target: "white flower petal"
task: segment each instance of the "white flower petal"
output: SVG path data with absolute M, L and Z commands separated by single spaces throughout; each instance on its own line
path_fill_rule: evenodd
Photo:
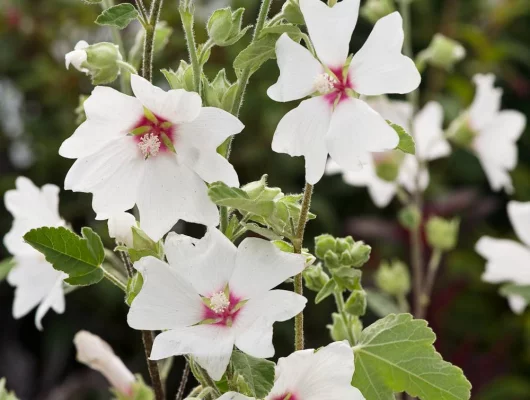
M 305 297 L 289 291 L 279 290 L 272 290 L 260 297 L 253 297 L 246 303 L 237 316 L 234 322 L 234 328 L 236 331 L 236 346 L 244 352 L 252 356 L 260 358 L 267 358 L 274 356 L 274 347 L 272 342 L 273 330 L 273 323 L 279 321 L 285 321 L 292 318 L 303 310 L 307 302 Z
M 335 342 L 315 352 L 313 349 L 298 351 L 285 358 L 279 358 L 276 373 L 276 379 L 273 389 L 266 399 L 270 400 L 290 392 L 294 397 L 306 400 L 360 400 L 364 399 L 361 393 L 355 388 L 350 385 L 354 370 L 354 356 L 351 347 L 345 342 Z
M 305 20 L 310 37 L 319 58 L 325 65 L 331 68 L 342 68 L 348 56 L 351 37 L 357 22 L 360 4 L 360 0 L 344 0 L 330 8 L 324 3 L 319 0 L 300 0 L 300 7 Z
M 38 330 L 43 330 L 42 319 L 51 307 L 56 313 L 62 314 L 65 309 L 65 301 L 63 287 L 63 279 L 69 275 L 62 273 L 61 272 L 57 278 L 55 283 L 41 303 L 37 309 L 35 317 L 35 324 Z
M 519 239 L 528 246 L 530 246 L 530 202 L 525 202 L 525 203 L 514 201 L 510 201 L 507 208 L 509 217 L 513 227 Z
M 182 235 L 170 234 L 166 239 L 164 248 L 171 266 L 177 273 L 185 277 L 193 286 L 197 293 L 203 296 L 208 297 L 217 292 L 224 290 L 233 272 L 236 262 L 236 255 L 237 249 L 233 243 L 222 233 L 217 228 L 210 228 L 202 239 L 197 241 Z
M 190 122 L 197 118 L 201 111 L 202 100 L 198 94 L 194 92 L 188 92 L 182 89 L 165 91 L 155 86 L 141 76 L 132 74 L 131 77 L 131 86 L 135 95 L 143 105 L 156 115 L 166 119 L 174 123 Z
M 327 137 L 327 147 L 332 158 L 346 171 L 357 171 L 362 163 L 361 157 L 365 157 L 367 153 L 374 152 L 381 152 L 387 150 L 393 149 L 399 144 L 399 138 L 397 134 L 387 123 L 384 119 L 364 102 L 360 100 L 352 98 L 348 98 L 340 102 L 336 107 L 331 120 L 329 131 Z
M 495 76 L 492 74 L 478 74 L 473 77 L 476 88 L 475 97 L 469 109 L 470 126 L 475 130 L 481 130 L 490 123 L 500 110 L 501 106 L 501 99 L 503 92 L 501 88 L 494 88 Z
M 386 181 L 376 176 L 372 179 L 367 186 L 371 197 L 374 203 L 377 207 L 382 208 L 386 207 L 391 201 L 395 195 L 397 191 L 397 187 L 396 183 Z
M 150 358 L 154 361 L 176 355 L 192 354 L 194 358 L 209 374 L 216 381 L 220 380 L 228 365 L 232 353 L 234 342 L 233 334 L 231 329 L 224 326 L 212 325 L 198 325 L 185 328 L 167 331 L 158 335 L 155 340 Z
M 94 193 L 92 205 L 98 219 L 107 219 L 113 215 L 130 209 L 134 206 L 139 184 L 144 175 L 145 161 L 141 156 L 133 138 L 129 137 L 124 137 L 108 143 L 106 147 L 90 156 L 78 159 L 70 169 L 65 179 L 65 188 L 78 192 Z
M 133 265 L 143 276 L 143 287 L 133 301 L 127 319 L 128 323 L 133 329 L 150 330 L 159 330 L 177 328 L 195 324 L 203 319 L 204 306 L 200 297 L 193 289 L 190 283 L 177 274 L 165 263 L 153 257 L 149 256 L 139 260 Z
M 303 98 L 315 92 L 314 83 L 316 77 L 324 72 L 324 68 L 322 66 L 307 49 L 292 40 L 287 34 L 283 34 L 278 40 L 276 44 L 276 51 L 278 66 L 280 70 L 280 75 L 277 82 L 268 89 L 267 93 L 270 98 L 279 102 L 285 102 Z
M 91 96 L 84 102 L 84 107 L 87 118 L 87 120 L 78 127 L 74 134 L 63 142 L 59 150 L 59 154 L 63 157 L 68 158 L 78 158 L 88 156 L 105 147 L 109 142 L 126 135 L 143 117 L 144 113 L 142 104 L 135 98 L 121 93 L 116 90 L 109 87 L 97 86 L 93 91 Z
M 133 239 L 132 228 L 137 226 L 135 217 L 131 213 L 123 212 L 112 215 L 108 220 L 108 229 L 110 238 L 115 238 L 116 242 L 124 244 L 129 247 L 133 247 Z
M 419 165 L 415 156 L 409 155 L 407 154 L 400 167 L 399 174 L 397 180 L 400 184 L 404 186 L 406 190 L 410 193 L 415 193 L 417 184 L 418 183 L 421 190 L 425 190 L 429 186 L 430 176 L 427 168 L 422 169 L 418 182 L 417 181 L 417 177 Z
M 326 146 L 325 137 L 328 130 L 332 112 L 332 106 L 322 97 L 315 97 L 304 101 L 296 108 L 292 110 L 284 116 L 278 125 L 272 141 L 272 148 L 275 152 L 288 154 L 292 156 L 305 156 L 306 179 L 308 183 L 313 184 L 317 183 L 321 178 L 324 173 L 328 153 Z
M 517 295 L 508 295 L 508 300 L 510 307 L 514 313 L 518 314 L 522 314 L 526 308 L 528 304 L 525 298 L 521 296 Z
M 256 298 L 264 294 L 271 289 L 277 286 L 289 278 L 301 272 L 304 268 L 305 264 L 305 260 L 302 255 L 283 252 L 271 242 L 267 240 L 256 238 L 247 238 L 242 241 L 238 248 L 236 258 L 236 264 L 230 282 L 230 289 L 234 291 L 237 296 L 244 299 Z
M 82 64 L 87 61 L 87 52 L 83 50 L 79 49 L 81 50 L 74 50 L 70 52 L 65 55 L 65 65 L 68 70 L 70 65 L 72 65 L 78 70 L 82 72 L 86 72 L 87 70 L 88 69 L 82 67 Z
M 188 167 L 193 170 L 205 181 L 209 183 L 217 181 L 222 181 L 230 186 L 239 187 L 239 182 L 237 174 L 231 164 L 217 152 L 217 148 L 229 137 L 239 133 L 243 130 L 244 125 L 235 117 L 223 110 L 211 107 L 204 107 L 197 118 L 191 122 L 180 124 L 177 130 L 177 136 L 175 147 L 177 153 Z
M 410 121 L 412 114 L 412 108 L 411 104 L 405 101 L 391 100 L 386 96 L 382 95 L 383 96 L 370 97 L 366 99 L 367 104 L 384 118 L 398 125 L 402 126 L 405 130 L 410 131 Z M 363 100 L 365 96 L 362 96 L 361 100 Z
M 208 196 L 206 185 L 199 176 L 182 163 L 178 162 L 177 158 L 172 154 L 162 154 L 145 160 L 144 175 L 139 185 L 136 202 L 140 213 L 140 226 L 154 241 L 158 240 L 174 226 L 180 219 L 209 226 L 217 226 L 219 218 L 218 209 Z
M 413 123 L 414 127 L 414 135 L 416 146 L 416 155 L 422 160 L 428 161 L 448 156 L 451 152 L 451 148 L 444 136 L 443 127 L 443 122 L 444 116 L 442 107 L 438 102 L 430 101 L 416 115 Z
M 489 237 L 483 237 L 476 243 L 475 251 L 487 260 L 485 272 L 481 277 L 485 282 L 496 283 L 507 281 L 522 285 L 530 285 L 530 250 L 522 245 L 514 241 L 496 239 Z
M 378 95 L 390 93 L 408 93 L 416 89 L 420 85 L 421 77 L 413 61 L 401 53 L 404 36 L 402 25 L 402 18 L 397 11 L 380 19 L 375 25 L 365 44 L 353 57 L 349 70 L 349 77 L 355 91 L 364 95 Z

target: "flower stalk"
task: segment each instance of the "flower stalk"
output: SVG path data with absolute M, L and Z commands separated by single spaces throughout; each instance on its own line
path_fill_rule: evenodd
M 142 74 L 145 79 L 152 81 L 153 56 L 155 35 L 155 30 L 157 23 L 159 19 L 161 9 L 163 4 L 163 0 L 152 0 L 151 7 L 149 17 L 146 21 L 145 30 L 145 37 L 143 53 L 142 68 Z
M 194 17 L 189 6 L 185 0 L 181 0 L 179 10 L 182 24 L 185 35 L 190 61 L 192 67 L 194 87 L 197 93 L 201 94 L 201 67 L 198 55 L 193 28 L 194 22 Z

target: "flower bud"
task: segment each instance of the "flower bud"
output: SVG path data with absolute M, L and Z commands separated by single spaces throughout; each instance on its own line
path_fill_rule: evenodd
M 333 271 L 333 278 L 340 288 L 344 288 L 350 290 L 360 289 L 360 281 L 362 274 L 360 270 L 352 268 L 349 266 L 343 266 Z
M 162 72 L 170 85 L 171 89 L 183 89 L 187 91 L 194 91 L 195 87 L 193 77 L 193 70 L 191 66 L 182 59 L 176 71 L 164 69 L 163 68 Z
M 241 39 L 249 28 L 247 27 L 241 30 L 242 18 L 244 12 L 244 8 L 240 8 L 233 12 L 232 12 L 230 8 L 225 8 L 214 11 L 207 23 L 207 30 L 210 38 L 217 46 L 229 46 Z
M 325 266 L 330 270 L 333 270 L 337 268 L 341 267 L 341 265 L 339 257 L 335 252 L 328 251 L 325 256 L 324 259 Z
M 354 241 L 352 237 L 348 236 L 349 237 L 341 238 L 337 238 L 336 241 L 336 247 L 335 251 L 339 254 L 348 251 L 353 247 Z
M 136 222 L 135 217 L 131 214 L 126 212 L 122 212 L 111 216 L 108 220 L 108 224 L 109 236 L 115 239 L 117 243 L 126 245 L 128 247 L 133 247 L 133 235 L 132 228 L 136 226 Z
M 80 331 L 74 336 L 74 341 L 77 351 L 77 360 L 93 369 L 98 371 L 103 374 L 114 388 L 119 392 L 130 397 L 133 393 L 133 386 L 135 382 L 135 376 L 129 371 L 120 358 L 116 356 L 111 347 L 99 337 L 86 331 Z
M 398 214 L 398 219 L 401 225 L 405 228 L 409 230 L 414 230 L 418 228 L 421 222 L 421 217 L 422 219 L 421 213 L 418 207 L 413 205 L 410 205 L 400 210 Z
M 400 151 L 386 151 L 388 152 L 378 153 L 374 154 L 373 159 L 374 159 L 375 171 L 378 177 L 383 180 L 389 182 L 394 182 L 397 178 L 399 174 L 400 167 L 404 159 L 404 154 Z
M 122 56 L 117 45 L 112 43 L 104 42 L 90 45 L 85 41 L 81 41 L 76 44 L 75 49 L 65 55 L 65 61 L 67 70 L 71 64 L 78 70 L 91 76 L 93 85 L 111 83 L 116 79 L 120 72 L 120 66 L 118 61 L 122 61 Z
M 352 260 L 352 266 L 357 268 L 361 267 L 369 260 L 371 252 L 371 246 L 367 245 L 362 241 L 357 241 L 353 246 L 350 252 Z
M 287 0 L 284 4 L 282 8 L 282 14 L 286 20 L 290 23 L 298 25 L 304 24 L 305 22 L 304 18 L 299 5 L 298 0 Z
M 375 284 L 383 291 L 394 296 L 402 296 L 408 294 L 410 291 L 410 273 L 405 263 L 396 260 L 391 263 L 383 262 L 380 266 L 375 275 Z
M 263 175 L 259 181 L 251 182 L 240 188 L 247 193 L 250 198 L 254 200 L 258 198 L 261 200 L 274 200 L 278 198 L 283 195 L 280 188 L 267 186 L 267 175 Z
M 319 259 L 324 259 L 328 251 L 335 252 L 336 246 L 336 239 L 332 235 L 324 234 L 319 236 L 315 237 L 315 254 Z
M 330 279 L 328 275 L 323 271 L 321 264 L 317 264 L 306 268 L 303 272 L 303 277 L 305 282 L 305 286 L 312 291 L 319 292 Z
M 463 59 L 466 54 L 465 48 L 458 42 L 443 35 L 438 33 L 433 38 L 429 46 L 418 55 L 418 59 L 419 63 L 428 63 L 436 67 L 442 68 L 446 70 L 451 70 L 455 64 Z
M 362 322 L 357 318 L 350 318 L 349 327 L 345 322 L 339 313 L 332 313 L 332 324 L 328 324 L 327 327 L 330 332 L 330 335 L 333 341 L 337 341 L 350 340 L 350 336 L 348 331 L 350 331 L 353 337 L 356 338 L 360 336 L 362 329 Z M 355 343 L 349 343 L 352 345 Z
M 345 303 L 344 310 L 348 313 L 354 316 L 363 316 L 366 311 L 367 303 L 366 292 L 362 289 L 358 290 L 354 290 L 349 297 Z
M 393 0 L 368 0 L 361 9 L 361 15 L 372 23 L 376 23 L 379 19 L 395 11 Z
M 469 148 L 472 144 L 474 139 L 477 134 L 471 127 L 469 121 L 469 115 L 466 113 L 462 113 L 459 117 L 452 121 L 448 128 L 447 135 L 448 139 L 457 145 L 463 148 Z
M 225 111 L 229 111 L 233 103 L 233 96 L 237 90 L 237 86 L 229 82 L 226 76 L 226 72 L 223 68 L 217 75 L 212 82 L 208 82 L 207 78 L 203 78 L 204 84 L 205 104 L 209 106 L 224 109 Z
M 459 218 L 456 218 L 449 220 L 439 217 L 432 217 L 427 221 L 426 228 L 427 240 L 431 247 L 443 251 L 449 251 L 454 249 L 457 243 L 460 222 Z

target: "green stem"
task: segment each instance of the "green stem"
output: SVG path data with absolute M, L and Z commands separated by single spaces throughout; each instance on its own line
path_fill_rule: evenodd
M 154 331 L 141 331 L 142 335 L 142 339 L 144 347 L 144 351 L 147 362 L 148 367 L 148 371 L 151 379 L 151 383 L 154 391 L 156 400 L 164 400 L 165 396 L 161 378 L 159 372 L 158 363 L 149 359 L 152 349 L 154 338 Z
M 138 74 L 138 71 L 130 64 L 126 62 L 118 60 L 119 61 L 116 61 L 117 64 L 127 70 L 129 73 L 134 74 Z M 125 74 L 120 74 L 120 78 L 123 75 Z
M 149 81 L 152 81 L 153 60 L 153 56 L 155 35 L 155 31 L 158 20 L 163 3 L 163 0 L 153 0 L 151 4 L 151 8 L 145 29 L 145 36 L 143 53 L 142 66 L 142 73 L 143 77 Z
M 355 345 L 356 341 L 351 330 L 351 325 L 348 316 L 344 310 L 344 299 L 342 293 L 342 292 L 335 291 L 334 294 L 336 305 L 347 331 L 349 341 L 351 346 Z
M 295 253 L 300 254 L 302 253 L 302 248 L 305 230 L 311 202 L 313 190 L 313 186 L 306 182 L 301 206 L 301 210 L 295 237 L 292 241 Z M 304 319 L 303 312 L 300 312 L 295 318 L 295 350 L 304 350 Z M 302 273 L 299 274 L 294 277 L 294 292 L 300 295 L 303 295 L 303 282 Z
M 203 368 L 199 365 L 190 357 L 190 367 L 193 374 L 202 386 L 203 390 L 207 388 L 211 388 L 214 395 L 217 397 L 222 396 L 217 386 L 213 380 Z
M 196 92 L 200 94 L 201 92 L 201 67 L 198 56 L 193 27 L 194 23 L 194 16 L 190 11 L 188 7 L 186 7 L 185 2 L 181 0 L 181 4 L 179 8 L 182 24 L 185 34 L 186 41 L 191 64 L 192 66 L 194 86 Z
M 178 390 L 176 395 L 175 400 L 182 400 L 184 397 L 185 389 L 188 381 L 190 370 L 190 364 L 188 360 L 186 359 L 185 367 L 184 368 Z
M 429 262 L 427 271 L 427 275 L 425 281 L 424 290 L 421 297 L 421 302 L 419 312 L 416 318 L 424 318 L 426 314 L 427 308 L 430 303 L 430 299 L 432 291 L 438 270 L 442 259 L 443 253 L 440 249 L 433 249 Z
M 106 278 L 113 284 L 124 292 L 126 292 L 127 291 L 127 287 L 118 277 L 114 276 L 111 272 L 107 270 L 102 266 L 99 268 L 101 268 L 104 274 L 105 278 Z

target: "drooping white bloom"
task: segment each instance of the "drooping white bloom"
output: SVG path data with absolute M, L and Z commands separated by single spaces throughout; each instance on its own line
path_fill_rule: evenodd
M 81 65 L 87 61 L 87 52 L 84 50 L 90 46 L 86 41 L 82 40 L 75 45 L 74 50 L 70 52 L 65 55 L 65 64 L 67 69 L 69 69 L 69 66 L 72 65 L 78 70 L 87 74 L 90 73 L 88 69 Z
M 246 238 L 237 249 L 219 230 L 211 228 L 201 240 L 171 233 L 166 239 L 165 250 L 169 265 L 153 257 L 146 257 L 135 263 L 135 268 L 142 273 L 144 281 L 142 289 L 132 303 L 128 316 L 128 323 L 133 329 L 152 330 L 166 330 L 156 337 L 150 359 L 157 360 L 175 355 L 190 354 L 216 380 L 220 379 L 227 367 L 234 344 L 242 351 L 256 357 L 265 358 L 274 356 L 274 348 L 272 343 L 273 323 L 290 319 L 301 311 L 307 302 L 306 298 L 289 291 L 272 289 L 287 279 L 301 272 L 304 267 L 304 256 L 289 254 L 281 251 L 269 241 L 255 238 Z
M 28 179 L 20 176 L 16 181 L 16 189 L 7 191 L 4 197 L 5 207 L 13 216 L 14 220 L 11 230 L 4 236 L 4 244 L 15 260 L 15 266 L 10 272 L 7 278 L 8 283 L 16 288 L 13 309 L 13 316 L 18 319 L 26 315 L 34 308 L 38 306 L 35 318 L 35 323 L 38 329 L 42 330 L 41 320 L 50 308 L 59 313 L 64 313 L 65 305 L 63 286 L 63 280 L 67 275 L 54 269 L 51 264 L 46 261 L 43 255 L 24 242 L 23 236 L 32 229 L 47 226 L 56 227 L 65 225 L 58 212 L 58 198 L 59 188 L 54 185 L 48 184 L 39 189 Z
M 264 400 L 363 400 L 364 397 L 359 390 L 350 385 L 354 371 L 354 357 L 352 349 L 347 342 L 333 342 L 325 347 L 317 350 L 309 349 L 295 352 L 285 358 L 280 358 L 276 369 L 274 386 L 270 392 Z M 243 400 L 251 398 L 235 393 L 226 393 L 219 400 Z
M 450 155 L 451 150 L 450 146 L 444 137 L 442 126 L 443 122 L 443 109 L 439 103 L 432 101 L 428 103 L 415 115 L 411 128 L 410 123 L 412 108 L 409 103 L 401 101 L 392 101 L 383 96 L 368 100 L 368 104 L 383 117 L 403 127 L 409 132 L 415 132 L 416 156 L 405 154 L 398 150 L 393 150 L 382 153 L 376 153 L 366 157 L 366 164 L 361 171 L 345 171 L 330 159 L 326 169 L 327 174 L 342 173 L 345 182 L 353 186 L 363 186 L 367 187 L 371 197 L 378 207 L 386 207 L 397 193 L 398 187 L 403 186 L 408 192 L 414 192 L 416 188 L 416 177 L 418 173 L 418 158 L 422 163 Z M 423 168 L 418 181 L 421 190 L 425 190 L 429 182 L 429 172 Z M 386 166 L 395 172 L 388 177 L 381 177 L 377 170 Z
M 111 216 L 108 220 L 108 224 L 109 236 L 115 239 L 117 243 L 125 244 L 128 247 L 133 247 L 133 242 L 132 227 L 137 226 L 135 217 L 131 214 L 126 212 L 122 212 Z
M 66 158 L 77 158 L 65 179 L 65 189 L 93 193 L 93 207 L 99 219 L 107 219 L 115 214 L 138 206 L 142 229 L 155 241 L 160 239 L 179 219 L 211 226 L 217 225 L 219 217 L 218 210 L 208 197 L 206 182 L 222 181 L 231 186 L 239 186 L 237 174 L 231 164 L 215 151 L 226 138 L 241 131 L 244 127 L 237 118 L 220 109 L 202 106 L 199 94 L 180 90 L 163 91 L 137 75 L 131 75 L 131 83 L 135 97 L 128 96 L 108 87 L 96 87 L 84 104 L 87 119 L 61 147 L 59 153 Z
M 501 110 L 502 89 L 494 87 L 495 76 L 491 74 L 484 75 L 478 74 L 473 79 L 476 85 L 476 92 L 475 97 L 469 109 L 466 122 L 469 132 L 470 148 L 476 153 L 493 190 L 498 191 L 503 189 L 508 193 L 513 193 L 513 186 L 509 172 L 515 168 L 518 157 L 516 143 L 526 126 L 526 117 L 521 113 L 514 110 Z
M 74 342 L 77 352 L 77 360 L 91 368 L 99 372 L 110 382 L 111 386 L 123 394 L 129 396 L 133 395 L 133 386 L 135 378 L 131 371 L 126 367 L 122 361 L 114 352 L 108 343 L 103 340 L 98 336 L 86 331 L 79 331 L 74 338 Z
M 512 240 L 497 239 L 486 236 L 482 237 L 477 243 L 475 249 L 479 254 L 487 260 L 485 272 L 482 276 L 483 281 L 492 283 L 509 282 L 520 285 L 530 285 L 530 202 L 524 203 L 512 201 L 508 205 L 508 215 L 515 231 L 522 244 Z M 512 310 L 517 313 L 522 313 L 527 305 L 526 301 L 521 297 L 517 295 L 510 295 L 508 298 Z
M 396 11 L 378 21 L 364 46 L 356 53 L 348 64 L 348 54 L 349 42 L 358 17 L 359 0 L 344 0 L 331 8 L 319 0 L 300 0 L 300 6 L 318 59 L 308 50 L 289 38 L 287 34 L 282 35 L 275 46 L 280 72 L 278 82 L 267 90 L 269 97 L 276 101 L 285 102 L 299 99 L 316 94 L 285 115 L 277 127 L 272 144 L 273 151 L 296 156 L 304 156 L 306 165 L 306 180 L 313 185 L 320 180 L 324 172 L 328 153 L 343 170 L 360 170 L 365 154 L 372 152 L 379 152 L 395 148 L 399 141 L 398 136 L 382 117 L 364 102 L 356 98 L 354 94 L 377 95 L 388 93 L 407 93 L 417 88 L 421 78 L 412 60 L 401 54 L 404 36 L 401 16 Z

